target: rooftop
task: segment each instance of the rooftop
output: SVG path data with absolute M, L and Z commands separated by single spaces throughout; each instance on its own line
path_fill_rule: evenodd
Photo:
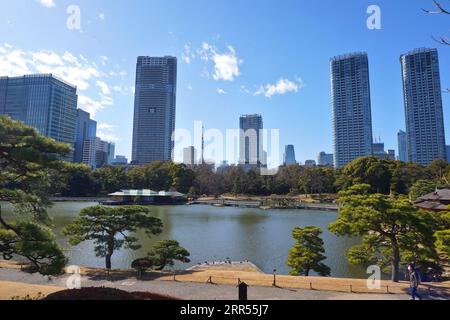
M 109 196 L 130 196 L 141 197 L 156 196 L 177 197 L 182 197 L 185 195 L 183 194 L 178 192 L 160 191 L 159 192 L 148 189 L 137 190 L 133 189 L 126 189 L 128 190 L 123 190 L 113 193 L 109 194 Z
M 436 190 L 435 192 L 428 194 L 418 198 L 417 202 L 432 201 L 438 202 L 441 201 L 450 201 L 450 189 L 439 189 L 441 190 Z

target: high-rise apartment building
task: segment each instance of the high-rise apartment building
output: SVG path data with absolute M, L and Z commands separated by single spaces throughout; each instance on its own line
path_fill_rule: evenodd
M 76 126 L 77 108 L 77 88 L 57 78 L 50 74 L 43 74 L 41 75 L 28 75 L 17 77 L 0 77 L 0 114 L 8 116 L 15 120 L 19 120 L 28 125 L 37 129 L 40 134 L 50 137 L 59 142 L 66 143 L 74 147 Z M 66 156 L 63 160 L 73 161 L 73 153 Z
M 372 155 L 372 133 L 371 104 L 368 57 L 366 53 L 355 53 L 332 58 L 330 62 L 331 84 L 331 90 L 333 117 L 334 135 L 334 165 L 338 168 L 346 165 L 346 164 L 359 157 Z
M 438 51 L 435 49 L 417 49 L 399 57 L 402 69 L 404 99 L 408 153 L 408 160 L 426 166 L 436 159 L 446 159 L 446 149 L 440 77 Z
M 265 165 L 265 157 L 263 147 L 263 120 L 261 115 L 244 115 L 240 117 L 240 141 L 239 145 L 240 159 L 240 164 L 251 166 L 262 167 L 260 166 Z
M 398 133 L 398 160 L 402 161 L 403 162 L 408 162 L 407 143 L 407 135 L 405 131 L 401 130 Z
M 176 98 L 177 78 L 177 58 L 168 56 L 164 57 L 144 57 L 142 56 L 137 58 L 136 73 L 133 135 L 132 156 L 133 163 L 140 164 L 150 163 L 154 161 L 163 161 L 172 160 L 174 144 L 172 140 L 172 135 L 175 129 Z

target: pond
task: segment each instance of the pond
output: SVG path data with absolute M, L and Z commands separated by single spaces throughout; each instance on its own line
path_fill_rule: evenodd
M 248 260 L 254 263 L 265 272 L 270 274 L 275 268 L 279 274 L 286 274 L 290 271 L 286 263 L 289 250 L 294 242 L 291 236 L 292 229 L 297 226 L 319 226 L 323 231 L 323 238 L 325 245 L 327 259 L 325 263 L 330 267 L 334 277 L 343 277 L 366 278 L 365 270 L 360 267 L 349 265 L 345 256 L 345 251 L 359 240 L 343 237 L 338 237 L 330 233 L 327 229 L 328 224 L 336 219 L 337 212 L 310 210 L 266 210 L 226 207 L 220 208 L 200 205 L 171 206 L 151 207 L 152 215 L 161 219 L 164 225 L 164 230 L 162 234 L 148 239 L 143 231 L 136 234 L 143 247 L 137 251 L 122 249 L 113 255 L 113 268 L 129 268 L 132 261 L 137 258 L 144 257 L 156 240 L 164 239 L 175 239 L 191 253 L 191 264 L 177 264 L 174 268 L 185 269 L 200 262 L 209 261 L 222 261 L 229 257 L 234 261 L 241 261 Z M 93 243 L 88 242 L 72 247 L 62 233 L 62 229 L 76 218 L 82 208 L 98 204 L 86 202 L 58 202 L 48 211 L 53 220 L 54 228 L 59 243 L 65 248 L 71 264 L 94 267 L 104 267 L 104 259 L 95 257 Z M 11 206 L 2 205 L 5 218 L 12 218 Z

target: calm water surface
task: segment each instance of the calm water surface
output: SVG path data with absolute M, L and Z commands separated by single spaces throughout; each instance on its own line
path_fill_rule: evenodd
M 184 269 L 199 262 L 224 260 L 228 257 L 235 261 L 248 260 L 254 263 L 265 272 L 271 273 L 276 268 L 281 275 L 289 272 L 286 262 L 289 250 L 293 243 L 291 236 L 292 229 L 297 226 L 317 226 L 322 229 L 327 259 L 325 263 L 332 269 L 332 276 L 339 277 L 367 277 L 363 269 L 348 264 L 345 255 L 346 250 L 351 246 L 357 243 L 356 239 L 337 237 L 327 230 L 328 224 L 336 219 L 337 212 L 298 210 L 266 210 L 224 207 L 220 208 L 199 205 L 191 206 L 178 206 L 151 207 L 152 214 L 162 220 L 164 225 L 163 233 L 150 239 L 141 231 L 137 235 L 143 247 L 137 251 L 132 251 L 124 249 L 116 252 L 113 257 L 113 268 L 129 268 L 132 261 L 137 258 L 144 257 L 155 241 L 162 239 L 175 239 L 191 253 L 191 264 L 177 264 L 175 268 Z M 92 243 L 86 242 L 74 247 L 70 245 L 62 234 L 62 229 L 74 220 L 82 209 L 98 203 L 74 202 L 61 202 L 55 204 L 49 211 L 49 215 L 54 219 L 54 230 L 61 245 L 65 248 L 71 264 L 95 267 L 104 267 L 104 259 L 95 257 Z M 11 208 L 2 204 L 5 217 L 12 216 Z

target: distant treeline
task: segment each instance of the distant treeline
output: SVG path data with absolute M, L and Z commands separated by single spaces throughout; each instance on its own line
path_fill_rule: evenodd
M 264 176 L 254 171 L 245 172 L 241 166 L 231 166 L 223 172 L 217 172 L 210 166 L 205 165 L 189 168 L 184 165 L 170 162 L 155 162 L 151 164 L 131 168 L 127 167 L 105 167 L 95 170 L 80 164 L 69 165 L 55 176 L 50 177 L 52 182 L 51 193 L 55 195 L 70 196 L 98 196 L 124 189 L 176 190 L 191 196 L 199 196 L 203 195 L 216 196 L 227 193 L 259 196 L 336 193 L 358 184 L 366 184 L 370 185 L 372 193 L 391 194 L 409 194 L 413 185 L 418 182 L 422 189 L 424 185 L 427 190 L 419 191 L 421 193 L 432 190 L 436 187 L 446 187 L 450 178 L 450 166 L 445 160 L 437 160 L 427 167 L 423 167 L 417 164 L 381 159 L 373 157 L 364 157 L 355 160 L 343 168 L 337 169 L 326 167 L 305 167 L 297 165 L 281 167 L 276 175 L 270 176 Z

